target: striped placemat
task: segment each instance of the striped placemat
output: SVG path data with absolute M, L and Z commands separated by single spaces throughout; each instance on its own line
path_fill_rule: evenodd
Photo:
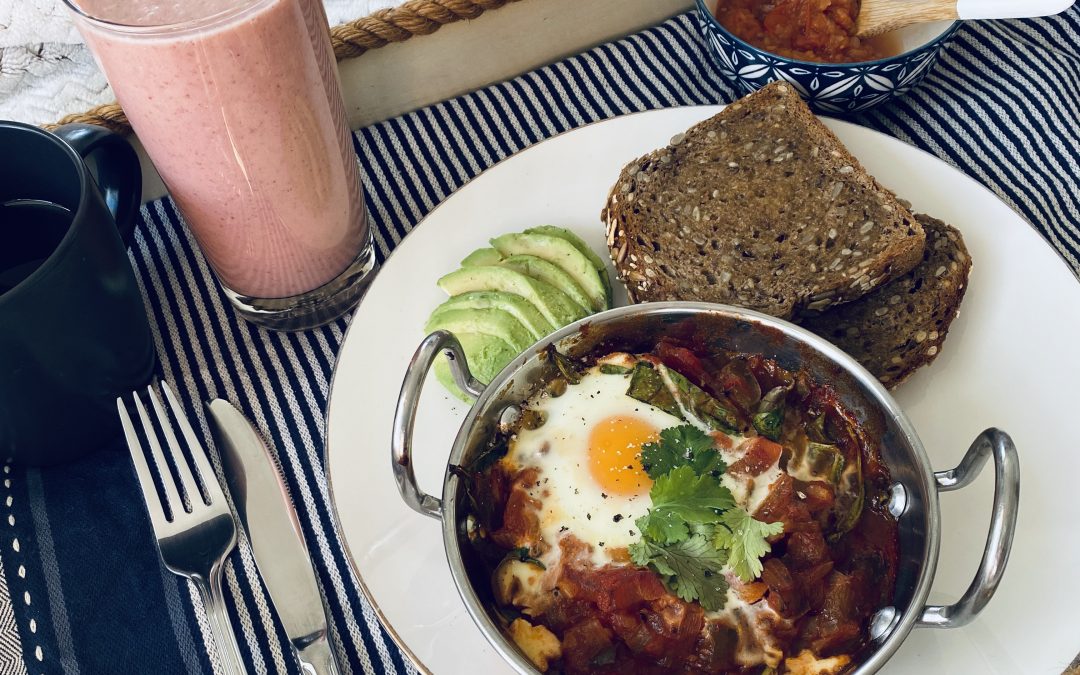
M 161 568 L 125 447 L 118 445 L 75 464 L 46 471 L 4 467 L 0 506 L 0 673 L 210 673 L 216 668 L 207 655 L 208 627 L 194 590 Z M 361 595 L 331 521 L 321 454 L 330 372 L 348 320 L 301 334 L 272 334 L 243 323 L 230 310 L 170 200 L 146 205 L 131 254 L 151 319 L 164 378 L 175 384 L 197 428 L 209 437 L 201 402 L 217 397 L 229 398 L 253 419 L 278 451 L 333 619 L 332 631 L 347 672 L 412 672 Z M 730 101 L 736 94 L 709 66 L 692 17 L 686 14 L 644 32 L 515 79 L 357 132 L 355 145 L 366 169 L 365 185 L 380 258 L 384 259 L 422 218 L 451 193 L 486 168 L 537 141 L 596 120 L 651 108 Z M 926 83 L 900 102 L 857 120 L 924 148 L 979 179 L 1032 223 L 1075 270 L 1080 270 L 1077 168 L 1080 160 L 1080 10 L 1053 19 L 969 25 L 959 32 Z M 274 621 L 246 544 L 229 563 L 225 590 L 245 657 L 254 673 L 297 673 L 280 626 Z

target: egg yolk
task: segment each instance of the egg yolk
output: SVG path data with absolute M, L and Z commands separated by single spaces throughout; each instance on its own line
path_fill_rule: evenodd
M 653 482 L 642 468 L 640 456 L 642 445 L 659 439 L 659 429 L 635 417 L 615 415 L 603 419 L 593 427 L 589 437 L 589 466 L 591 474 L 597 484 L 605 493 L 623 496 L 632 496 L 647 493 Z

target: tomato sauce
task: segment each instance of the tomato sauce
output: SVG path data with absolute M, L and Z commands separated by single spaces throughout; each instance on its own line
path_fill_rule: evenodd
M 855 35 L 855 25 L 859 10 L 859 0 L 719 0 L 715 12 L 716 19 L 737 37 L 757 47 L 781 56 L 812 62 L 841 63 L 875 60 L 894 55 L 897 51 L 894 39 L 887 35 L 870 38 L 860 38 Z

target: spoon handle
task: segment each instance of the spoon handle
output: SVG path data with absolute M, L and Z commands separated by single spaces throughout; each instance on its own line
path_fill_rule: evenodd
M 863 0 L 856 23 L 856 34 L 862 37 L 871 37 L 913 24 L 934 21 L 961 19 L 999 19 L 1047 16 L 1059 13 L 1071 7 L 1076 0 Z
M 996 19 L 1037 17 L 1053 15 L 1066 10 L 1074 4 L 1074 0 L 956 0 L 956 6 L 957 14 L 960 19 Z
M 953 20 L 960 18 L 958 4 L 964 0 L 862 0 L 856 23 L 856 34 L 862 37 L 869 37 L 892 31 L 909 25 L 934 21 Z M 966 0 L 977 4 L 983 0 Z

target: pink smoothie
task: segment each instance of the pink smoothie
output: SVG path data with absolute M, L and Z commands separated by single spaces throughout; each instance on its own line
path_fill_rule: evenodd
M 287 297 L 315 289 L 341 273 L 356 258 L 366 237 L 366 219 L 354 154 L 320 0 L 80 0 L 78 6 L 93 17 L 131 26 L 175 25 L 169 28 L 113 29 L 83 19 L 79 24 L 135 130 L 222 283 L 236 293 L 257 298 Z

